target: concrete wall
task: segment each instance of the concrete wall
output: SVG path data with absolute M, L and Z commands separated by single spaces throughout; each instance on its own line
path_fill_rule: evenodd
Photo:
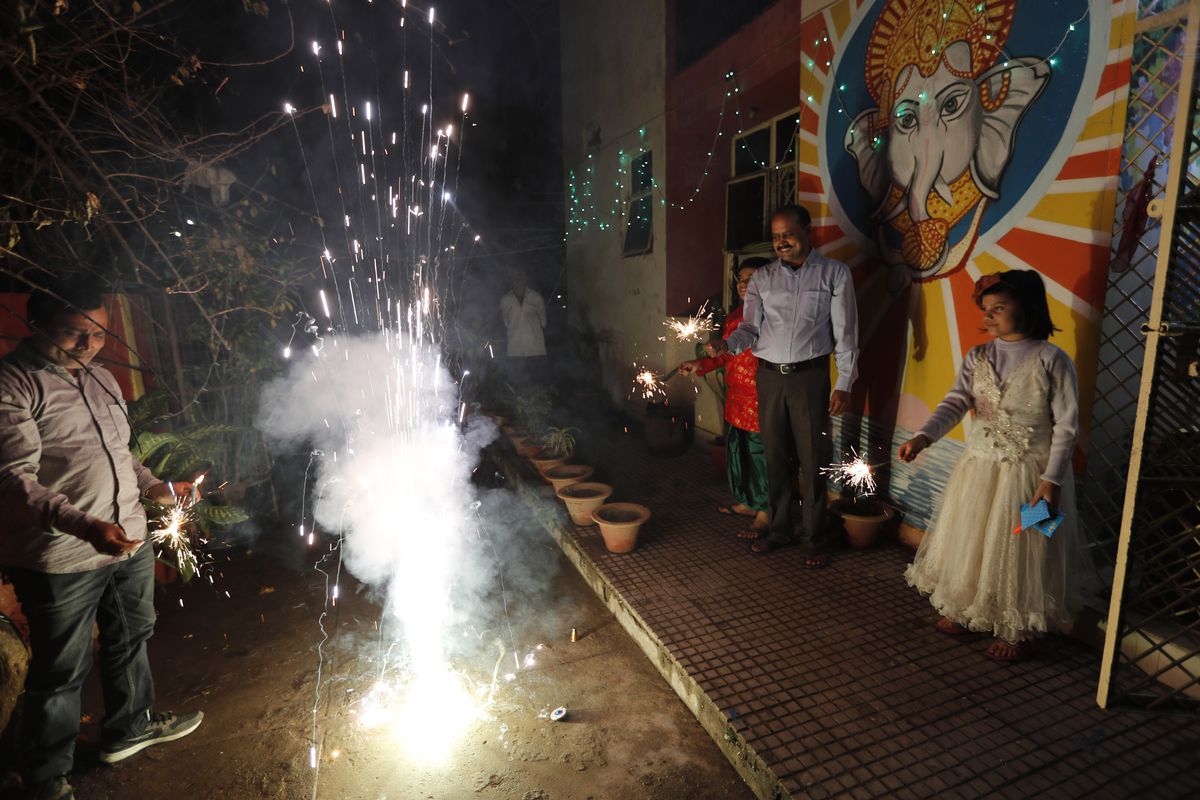
M 666 228 L 660 193 L 654 194 L 653 244 L 649 254 L 623 258 L 624 216 L 630 185 L 630 161 L 645 149 L 651 152 L 656 186 L 665 186 L 666 142 L 663 112 L 665 101 L 665 3 L 640 0 L 598 0 L 586 3 L 566 0 L 560 4 L 563 101 L 564 161 L 570 221 L 571 191 L 590 194 L 579 201 L 584 208 L 595 208 L 595 216 L 585 212 L 584 224 L 568 227 L 566 259 L 570 325 L 577 330 L 594 330 L 602 339 L 600 350 L 602 385 L 616 399 L 626 402 L 632 382 L 634 360 L 660 372 L 669 369 L 660 337 L 664 335 Z M 628 402 L 631 410 L 645 405 L 641 398 Z

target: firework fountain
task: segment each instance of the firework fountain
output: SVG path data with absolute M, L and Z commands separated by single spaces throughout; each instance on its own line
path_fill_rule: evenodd
M 435 90 L 433 67 L 437 39 L 434 8 L 418 12 L 401 1 L 367 7 L 379 20 L 372 33 L 389 54 L 385 65 L 369 47 L 355 52 L 331 3 L 326 41 L 312 41 L 301 66 L 310 96 L 280 102 L 295 131 L 296 151 L 320 225 L 322 286 L 313 288 L 311 313 L 301 313 L 280 356 L 290 361 L 288 373 L 267 391 L 260 420 L 264 432 L 276 442 L 312 448 L 296 545 L 311 548 L 327 584 L 321 628 L 338 603 L 346 571 L 376 591 L 383 607 L 375 655 L 376 674 L 355 711 L 364 727 L 401 735 L 412 754 L 428 760 L 446 752 L 453 736 L 483 712 L 495 692 L 495 680 L 474 683 L 447 662 L 446 639 L 456 613 L 456 568 L 466 536 L 479 533 L 470 476 L 482 448 L 496 434 L 492 423 L 468 416 L 460 391 L 467 374 L 451 374 L 441 347 L 451 273 L 480 239 L 453 203 L 471 99 L 466 92 Z M 321 643 L 309 763 L 317 771 L 324 747 L 319 711 L 328 634 Z M 509 639 L 516 670 L 524 663 Z

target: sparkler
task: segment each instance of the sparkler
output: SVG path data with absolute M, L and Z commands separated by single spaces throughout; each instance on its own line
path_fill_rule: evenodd
M 872 473 L 872 466 L 860 455 L 852 447 L 850 451 L 850 460 L 834 464 L 820 469 L 821 473 L 853 490 L 860 496 L 869 496 L 876 491 L 877 485 Z
M 698 342 L 706 338 L 715 328 L 715 324 L 713 320 L 713 311 L 707 308 L 707 302 L 698 309 L 696 315 L 687 317 L 683 319 L 673 318 L 667 320 L 663 323 L 675 336 L 678 342 Z M 659 341 L 665 341 L 667 337 L 661 337 Z

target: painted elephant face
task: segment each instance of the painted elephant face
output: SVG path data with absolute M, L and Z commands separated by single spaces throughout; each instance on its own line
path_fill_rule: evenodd
M 861 183 L 871 196 L 879 224 L 889 226 L 901 237 L 899 252 L 882 241 L 890 260 L 907 262 L 917 279 L 929 279 L 957 268 L 970 253 L 987 200 L 999 197 L 1000 180 L 1012 154 L 1015 132 L 1021 117 L 1049 80 L 1049 67 L 1039 58 L 1011 59 L 995 66 L 973 80 L 970 45 L 960 40 L 947 47 L 934 72 L 924 77 L 916 65 L 906 65 L 895 76 L 892 106 L 885 120 L 878 108 L 860 113 L 846 134 L 845 147 L 857 162 Z M 974 210 L 974 219 L 967 234 L 952 244 L 949 229 Z

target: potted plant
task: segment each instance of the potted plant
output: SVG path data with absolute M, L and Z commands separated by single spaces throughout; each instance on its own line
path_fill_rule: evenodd
M 847 540 L 855 549 L 867 549 L 875 544 L 882 530 L 896 515 L 895 510 L 883 502 L 871 497 L 859 497 L 855 498 L 842 498 L 831 504 L 830 509 L 842 518 Z
M 571 458 L 574 454 L 576 446 L 576 440 L 573 434 L 579 430 L 573 427 L 551 427 L 542 439 L 543 450 L 548 455 L 556 457 Z

